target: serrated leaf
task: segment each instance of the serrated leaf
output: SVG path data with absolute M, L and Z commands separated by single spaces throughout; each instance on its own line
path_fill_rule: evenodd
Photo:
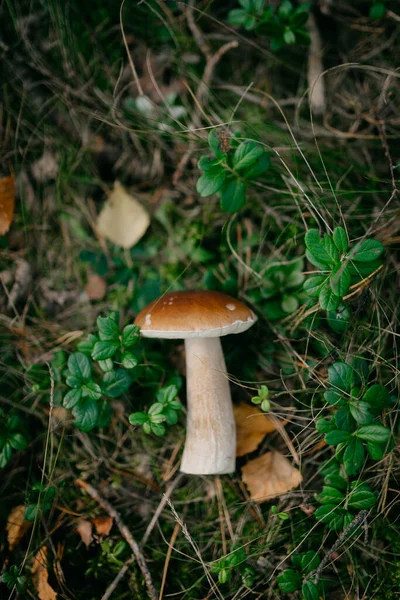
M 233 159 L 233 166 L 234 170 L 239 171 L 247 168 L 254 164 L 260 157 L 264 152 L 264 147 L 257 142 L 245 140 L 238 146 L 234 154 Z
M 377 259 L 382 253 L 384 249 L 383 244 L 377 240 L 371 239 L 366 239 L 355 246 L 351 254 L 351 259 L 356 262 L 369 262 Z
M 98 416 L 98 406 L 96 401 L 90 398 L 81 399 L 79 403 L 74 406 L 72 410 L 72 415 L 73 413 L 75 419 L 74 424 L 78 429 L 84 432 L 87 432 L 91 430 L 95 427 Z
M 80 352 L 75 352 L 69 356 L 68 363 L 68 368 L 70 373 L 74 377 L 80 382 L 84 383 L 90 380 L 92 372 L 91 364 L 89 358 L 84 354 Z
M 340 227 L 336 227 L 333 232 L 333 240 L 337 249 L 340 253 L 344 253 L 347 252 L 348 246 L 348 237 L 346 232 L 344 228 Z

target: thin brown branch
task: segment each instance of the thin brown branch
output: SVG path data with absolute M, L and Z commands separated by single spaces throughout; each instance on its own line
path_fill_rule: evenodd
M 112 594 L 115 590 L 117 588 L 118 584 L 124 576 L 130 565 L 134 562 L 135 558 L 132 556 L 126 561 L 115 578 L 112 582 L 108 587 L 105 593 L 102 597 L 101 600 L 109 600 Z
M 138 544 L 127 527 L 124 523 L 119 513 L 105 499 L 101 497 L 98 491 L 92 486 L 83 480 L 77 479 L 76 484 L 88 493 L 87 494 L 103 508 L 114 520 L 122 535 L 132 550 L 134 557 L 143 575 L 148 592 L 149 597 L 153 600 L 158 600 L 158 594 L 152 582 L 152 579 L 144 557 Z

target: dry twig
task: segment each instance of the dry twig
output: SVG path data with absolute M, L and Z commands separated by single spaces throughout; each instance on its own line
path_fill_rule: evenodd
M 83 480 L 77 479 L 76 484 L 88 493 L 88 495 L 100 505 L 114 520 L 119 529 L 121 534 L 127 542 L 132 550 L 135 559 L 141 571 L 145 581 L 149 596 L 153 600 L 158 600 L 158 594 L 153 584 L 150 573 L 143 555 L 138 544 L 125 524 L 124 524 L 120 515 L 106 500 L 102 498 L 97 490 L 92 486 Z

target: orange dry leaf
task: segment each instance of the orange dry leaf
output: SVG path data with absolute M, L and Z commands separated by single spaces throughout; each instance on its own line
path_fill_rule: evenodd
M 25 511 L 25 505 L 20 505 L 13 508 L 8 518 L 6 527 L 7 535 L 9 546 L 10 551 L 12 551 L 32 524 L 31 522 L 25 521 L 24 517 Z
M 94 519 L 93 520 L 93 524 L 95 528 L 97 534 L 104 536 L 110 535 L 109 534 L 113 525 L 113 518 L 109 516 L 104 516 Z
M 49 576 L 47 566 L 47 549 L 44 545 L 35 556 L 32 568 L 33 581 L 38 594 L 39 600 L 57 600 L 57 594 L 47 581 Z
M 4 235 L 8 231 L 13 219 L 15 200 L 15 191 L 14 176 L 12 175 L 0 179 L 0 235 Z
M 237 445 L 236 456 L 242 456 L 255 450 L 259 445 L 267 433 L 270 433 L 276 429 L 276 425 L 274 421 L 267 416 L 258 408 L 245 403 L 234 406 L 234 414 L 236 425 Z
M 85 288 L 85 292 L 89 300 L 102 300 L 106 293 L 107 289 L 107 285 L 105 280 L 98 275 L 94 274 L 89 276 Z
M 83 520 L 80 520 L 76 528 L 77 533 L 79 534 L 83 542 L 86 546 L 87 547 L 90 545 L 93 540 L 92 531 L 92 524 L 90 521 L 81 519 Z
M 271 451 L 255 459 L 248 462 L 242 469 L 242 479 L 247 486 L 252 499 L 259 503 L 261 503 L 286 493 L 300 484 L 302 480 L 302 476 L 300 472 L 291 465 L 290 461 L 277 451 Z

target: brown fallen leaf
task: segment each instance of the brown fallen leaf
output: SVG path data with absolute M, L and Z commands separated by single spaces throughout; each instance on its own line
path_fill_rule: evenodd
M 0 235 L 4 235 L 8 231 L 13 219 L 15 203 L 15 189 L 14 176 L 12 175 L 0 179 Z
M 113 525 L 113 518 L 109 516 L 104 516 L 102 517 L 96 518 L 92 521 L 96 531 L 96 533 L 102 536 L 107 536 L 110 532 Z
M 25 532 L 31 527 L 32 523 L 24 520 L 25 509 L 25 505 L 19 505 L 13 508 L 8 518 L 6 526 L 7 536 L 10 551 L 12 551 L 22 538 Z
M 97 224 L 98 232 L 115 244 L 121 247 L 128 249 L 135 245 L 143 236 L 150 224 L 150 217 L 147 211 L 134 197 L 129 194 L 121 184 L 115 181 L 114 188 L 97 219 Z
M 89 300 L 102 300 L 106 293 L 107 285 L 104 279 L 98 275 L 94 274 L 89 276 L 85 288 L 85 292 Z
M 44 545 L 35 556 L 32 568 L 33 582 L 38 593 L 39 600 L 57 600 L 57 594 L 47 581 L 49 576 L 47 566 L 47 549 Z
M 80 520 L 76 528 L 77 533 L 79 534 L 83 542 L 86 546 L 87 547 L 90 545 L 93 540 L 92 531 L 92 524 L 90 521 L 81 519 L 83 520 Z
M 267 433 L 273 432 L 276 428 L 276 422 L 263 413 L 259 408 L 242 402 L 241 404 L 234 406 L 234 416 L 236 424 L 237 445 L 236 456 L 242 456 L 255 450 L 259 445 Z
M 292 466 L 289 460 L 280 453 L 276 451 L 271 451 L 255 459 L 248 462 L 242 469 L 242 479 L 249 491 L 251 498 L 257 502 L 261 503 L 286 493 L 300 484 L 302 480 L 302 476 L 300 472 Z

